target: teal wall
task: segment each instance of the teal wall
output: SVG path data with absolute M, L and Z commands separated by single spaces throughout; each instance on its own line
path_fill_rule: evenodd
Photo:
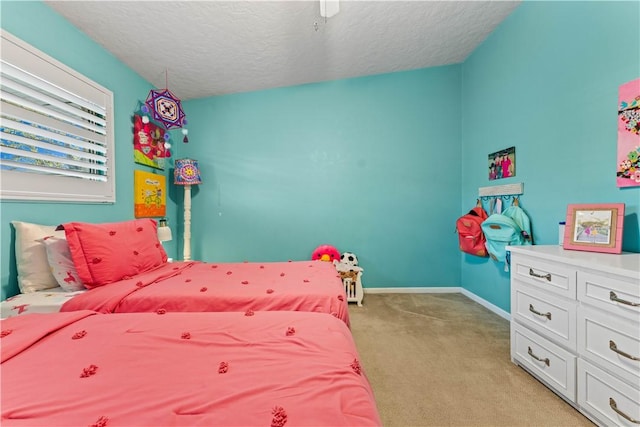
M 355 252 L 365 270 L 362 282 L 368 287 L 457 286 L 460 280 L 459 256 L 452 220 L 460 211 L 460 65 L 420 70 L 194 100 L 184 103 L 189 122 L 189 144 L 181 148 L 181 155 L 192 156 L 199 161 L 204 182 L 193 197 L 193 257 L 208 261 L 220 261 L 308 259 L 319 244 L 332 244 L 339 250 Z
M 463 64 L 463 110 L 462 201 L 465 206 L 473 205 L 479 187 L 505 183 L 524 182 L 521 204 L 532 220 L 535 244 L 558 244 L 558 222 L 565 219 L 567 203 L 609 203 L 622 202 L 626 204 L 623 243 L 623 250 L 640 252 L 639 227 L 640 187 L 621 189 L 616 187 L 617 111 L 619 85 L 640 77 L 640 57 L 638 47 L 638 19 L 640 15 L 640 2 L 524 2 L 501 25 Z M 510 311 L 509 276 L 495 262 L 470 256 L 463 256 L 461 272 L 463 287 L 506 311 Z M 487 154 L 512 146 L 516 147 L 516 177 L 497 181 L 487 181 Z
M 315 246 L 326 243 L 357 254 L 365 270 L 365 287 L 461 286 L 506 311 L 510 311 L 508 274 L 491 261 L 460 254 L 454 232 L 454 220 L 474 204 L 478 187 L 524 181 L 525 193 L 520 201 L 532 220 L 537 244 L 557 244 L 557 222 L 564 219 L 568 203 L 626 203 L 624 250 L 640 252 L 639 221 L 640 188 L 617 189 L 615 181 L 617 86 L 640 76 L 640 59 L 637 47 L 637 22 L 640 6 L 637 2 L 524 2 L 462 65 L 457 65 L 187 101 L 183 103 L 189 122 L 189 144 L 175 143 L 174 157 L 190 156 L 200 161 L 204 183 L 193 189 L 193 258 L 214 261 L 307 259 Z M 52 224 L 72 220 L 101 222 L 128 219 L 133 216 L 133 168 L 131 145 L 131 114 L 151 86 L 41 2 L 2 2 L 2 27 L 115 92 L 117 201 L 115 205 L 1 203 L 0 210 L 2 298 L 17 293 L 11 219 Z M 487 178 L 487 153 L 516 145 L 517 177 L 490 183 Z M 168 246 L 170 256 L 181 257 L 182 189 L 169 186 L 168 215 L 176 237 Z
M 23 40 L 114 92 L 115 135 L 116 145 L 116 203 L 107 205 L 85 204 L 0 202 L 0 267 L 1 299 L 18 293 L 15 267 L 14 234 L 10 221 L 14 220 L 53 225 L 70 221 L 107 222 L 124 220 L 133 218 L 133 169 L 151 170 L 139 165 L 134 166 L 132 150 L 132 125 L 131 118 L 139 99 L 144 100 L 152 86 L 43 3 L 26 1 L 18 2 L 2 1 L 0 23 L 2 29 Z M 165 246 L 170 256 L 174 256 L 176 244 L 174 240 Z M 176 212 L 175 204 L 171 199 L 168 203 L 169 212 Z

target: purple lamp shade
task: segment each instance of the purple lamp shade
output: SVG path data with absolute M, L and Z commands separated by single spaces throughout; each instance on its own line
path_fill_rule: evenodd
M 183 158 L 183 159 L 175 159 L 174 180 L 174 185 L 193 185 L 202 183 L 199 169 L 197 161 L 192 159 Z

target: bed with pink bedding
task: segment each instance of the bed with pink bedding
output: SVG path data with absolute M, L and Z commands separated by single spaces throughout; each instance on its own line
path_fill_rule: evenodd
M 184 312 L 267 310 L 323 312 L 339 318 L 349 325 L 346 295 L 338 272 L 333 264 L 320 261 L 217 263 L 195 262 L 167 262 L 168 257 L 157 237 L 157 224 L 153 219 L 146 218 L 110 223 L 92 223 L 71 222 L 60 225 L 64 230 L 64 238 L 49 234 L 54 227 L 45 227 L 37 233 L 42 262 L 40 275 L 50 276 L 50 280 L 66 289 L 70 279 L 75 288 L 84 290 L 78 295 L 69 294 L 54 300 L 48 291 L 44 299 L 33 292 L 21 295 L 0 304 L 2 317 L 46 311 L 50 312 L 88 310 L 104 313 L 153 312 L 159 311 Z M 35 258 L 31 252 L 16 256 L 21 259 Z M 42 289 L 50 288 L 46 283 L 42 283 Z M 31 236 L 28 240 L 31 244 L 35 237 Z
M 105 315 L 90 311 L 69 312 L 18 316 L 1 321 L 1 425 L 6 426 L 217 426 L 381 426 L 372 390 L 359 361 L 359 356 L 349 330 L 345 324 L 332 316 L 321 313 L 282 311 L 257 311 L 214 313 L 182 313 L 170 312 Z
M 287 262 L 253 263 L 224 263 L 182 262 L 165 263 L 149 271 L 118 281 L 94 288 L 70 299 L 62 306 L 61 311 L 92 310 L 104 313 L 153 312 L 160 310 L 171 312 L 236 311 L 257 310 L 266 311 L 302 311 L 327 313 L 339 318 L 349 325 L 348 307 L 341 280 L 333 264 L 320 261 L 293 261 Z

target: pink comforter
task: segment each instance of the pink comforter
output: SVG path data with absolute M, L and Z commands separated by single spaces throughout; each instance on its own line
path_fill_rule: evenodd
M 69 313 L 30 314 L 1 321 L 2 337 L 1 422 L 3 426 L 270 426 L 360 426 L 381 425 L 372 391 L 359 361 L 359 357 L 349 330 L 344 323 L 327 314 L 303 312 L 154 313 L 97 314 L 87 311 Z
M 62 306 L 61 311 L 92 310 L 105 313 L 148 312 L 163 310 L 171 312 L 220 311 L 277 311 L 304 311 L 329 313 L 349 324 L 348 307 L 342 282 L 334 266 L 330 263 L 319 261 L 296 261 L 290 262 L 256 263 L 222 263 L 180 262 L 168 263 L 155 270 L 138 275 L 132 278 L 95 288 L 71 299 Z

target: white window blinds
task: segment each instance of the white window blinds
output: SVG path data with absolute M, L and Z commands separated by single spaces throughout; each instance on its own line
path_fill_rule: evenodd
M 2 30 L 2 55 L 0 63 L 0 197 L 4 199 L 79 202 L 115 202 L 115 184 L 113 118 L 113 94 L 108 90 Z

